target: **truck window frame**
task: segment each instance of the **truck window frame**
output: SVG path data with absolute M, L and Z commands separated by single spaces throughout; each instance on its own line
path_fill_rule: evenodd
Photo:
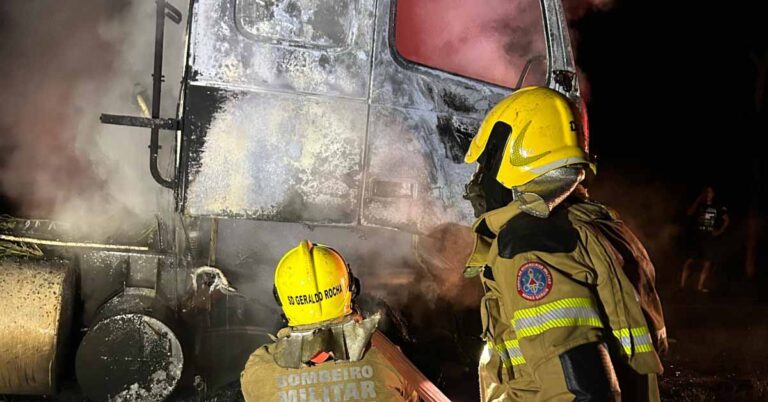
M 407 70 L 425 75 L 432 75 L 436 72 L 449 75 L 453 78 L 504 90 L 513 91 L 519 90 L 521 87 L 509 87 L 481 79 L 468 76 L 427 65 L 411 60 L 403 56 L 397 49 L 396 26 L 396 20 L 397 8 L 399 0 L 390 0 L 390 7 L 388 29 L 388 47 L 392 58 L 398 66 Z M 544 10 L 540 1 L 535 1 L 538 5 L 542 24 L 542 40 L 544 44 L 544 51 L 543 55 L 546 62 L 546 68 L 544 80 L 539 86 L 548 86 L 548 78 L 552 65 L 550 57 L 550 45 L 547 39 Z M 519 76 L 514 78 L 519 80 Z

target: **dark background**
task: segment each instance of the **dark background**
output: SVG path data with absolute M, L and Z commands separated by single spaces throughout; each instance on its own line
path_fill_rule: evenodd
M 588 104 L 592 152 L 598 157 L 598 175 L 592 186 L 595 197 L 604 199 L 621 211 L 647 244 L 662 279 L 661 286 L 676 287 L 680 266 L 685 258 L 686 210 L 706 184 L 716 187 L 718 201 L 729 208 L 732 225 L 721 240 L 722 250 L 716 282 L 731 293 L 745 293 L 735 283 L 745 279 L 744 262 L 747 243 L 753 241 L 758 250 L 765 242 L 760 232 L 765 222 L 766 197 L 764 184 L 768 169 L 763 137 L 768 132 L 766 99 L 758 94 L 768 92 L 764 75 L 768 73 L 768 2 L 686 2 L 619 0 L 607 8 L 589 13 L 571 24 L 575 33 L 577 61 L 589 83 Z M 757 260 L 757 275 L 764 284 L 765 255 Z M 749 234 L 749 222 L 759 229 L 757 234 Z
M 571 24 L 577 38 L 576 58 L 589 83 L 588 100 L 592 151 L 598 155 L 598 174 L 590 185 L 592 195 L 618 209 L 646 246 L 657 271 L 657 286 L 664 306 L 665 320 L 671 341 L 670 353 L 664 357 L 665 373 L 661 379 L 662 399 L 678 401 L 766 401 L 765 375 L 768 352 L 765 335 L 768 328 L 768 264 L 766 230 L 768 161 L 764 138 L 768 130 L 768 1 L 690 2 L 649 0 L 617 0 L 610 8 L 590 13 Z M 691 220 L 684 213 L 706 184 L 716 187 L 716 200 L 728 207 L 731 225 L 718 240 L 713 272 L 705 286 L 713 291 L 704 293 L 694 291 L 699 271 L 695 269 L 686 290 L 678 289 L 682 267 L 689 254 Z M 749 275 L 746 262 L 750 246 L 756 255 L 753 273 Z
M 768 2 L 681 2 L 632 0 L 616 2 L 610 9 L 587 15 L 573 25 L 578 34 L 577 60 L 591 84 L 589 110 L 593 148 L 604 165 L 647 171 L 660 179 L 696 187 L 713 180 L 734 203 L 744 201 L 748 184 L 754 184 L 754 164 L 765 165 L 762 134 L 766 132 L 765 99 L 759 112 L 755 100 L 758 70 L 753 58 L 761 59 L 763 69 L 768 68 Z

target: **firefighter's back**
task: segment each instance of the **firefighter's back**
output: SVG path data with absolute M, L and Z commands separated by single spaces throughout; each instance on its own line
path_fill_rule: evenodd
M 410 390 L 403 378 L 375 346 L 371 346 L 359 361 L 329 359 L 317 364 L 304 364 L 299 368 L 282 367 L 276 362 L 275 354 L 280 352 L 276 342 L 257 349 L 250 357 L 242 374 L 241 381 L 243 394 L 247 402 L 288 401 L 324 402 L 345 401 L 418 401 L 415 391 Z

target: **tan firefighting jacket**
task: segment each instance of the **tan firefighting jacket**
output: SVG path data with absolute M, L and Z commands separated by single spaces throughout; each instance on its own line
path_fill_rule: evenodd
M 534 374 L 540 364 L 577 346 L 592 342 L 606 342 L 639 374 L 662 373 L 662 368 L 654 344 L 658 335 L 665 332 L 661 305 L 654 286 L 655 276 L 653 267 L 642 245 L 613 211 L 599 204 L 571 197 L 555 209 L 547 219 L 541 219 L 521 212 L 516 202 L 482 215 L 473 227 L 476 239 L 473 253 L 467 264 L 468 277 L 473 272 L 480 274 L 486 293 L 480 305 L 487 348 L 481 359 L 481 390 L 490 399 L 503 395 L 499 400 L 517 399 L 514 389 L 536 389 Z M 518 383 L 520 387 L 504 387 L 509 383 Z
M 293 344 L 291 340 L 293 334 L 291 328 L 285 328 L 278 333 L 276 342 L 257 349 L 250 357 L 241 376 L 242 392 L 247 402 L 262 402 L 303 401 L 309 402 L 356 401 L 420 401 L 415 388 L 409 384 L 387 359 L 385 354 L 370 342 L 372 338 L 383 337 L 373 326 L 358 325 L 358 323 L 351 322 L 346 324 L 342 341 L 344 353 L 356 354 L 359 345 L 360 355 L 349 360 L 338 360 L 330 359 L 316 364 L 308 362 L 302 363 L 297 360 L 295 369 L 284 365 L 292 366 L 295 357 L 304 361 L 301 350 L 311 348 L 318 344 L 318 339 L 310 337 Z

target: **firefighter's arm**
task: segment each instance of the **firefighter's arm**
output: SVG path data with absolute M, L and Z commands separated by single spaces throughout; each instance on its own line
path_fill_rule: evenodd
M 240 377 L 241 389 L 245 402 L 253 402 L 261 400 L 264 395 L 264 385 L 262 373 L 266 366 L 264 364 L 267 354 L 267 345 L 261 347 L 251 354 Z
M 589 262 L 595 273 L 594 281 L 599 298 L 610 327 L 610 334 L 617 345 L 622 355 L 635 370 L 645 374 L 663 372 L 653 340 L 656 334 L 652 334 L 642 310 L 638 294 L 630 280 L 626 275 L 621 264 L 622 258 L 615 249 L 609 245 L 607 240 L 594 236 L 585 245 Z
M 641 307 L 646 314 L 646 318 L 649 324 L 653 327 L 657 351 L 662 354 L 666 353 L 668 349 L 667 333 L 664 320 L 663 310 L 659 296 L 656 290 L 655 284 L 656 280 L 655 269 L 645 248 L 635 234 L 627 226 L 622 226 L 624 240 L 629 248 L 634 249 L 635 257 L 637 260 L 637 283 L 633 283 L 640 294 L 641 302 Z M 627 275 L 628 279 L 633 276 Z
M 415 402 L 420 400 L 426 402 L 450 402 L 450 400 L 428 379 L 420 372 L 402 352 L 399 348 L 395 345 L 385 336 L 378 331 L 375 331 L 372 337 L 372 346 L 378 349 L 382 354 L 390 365 L 403 377 L 406 383 L 403 390 L 405 400 L 411 402 Z

